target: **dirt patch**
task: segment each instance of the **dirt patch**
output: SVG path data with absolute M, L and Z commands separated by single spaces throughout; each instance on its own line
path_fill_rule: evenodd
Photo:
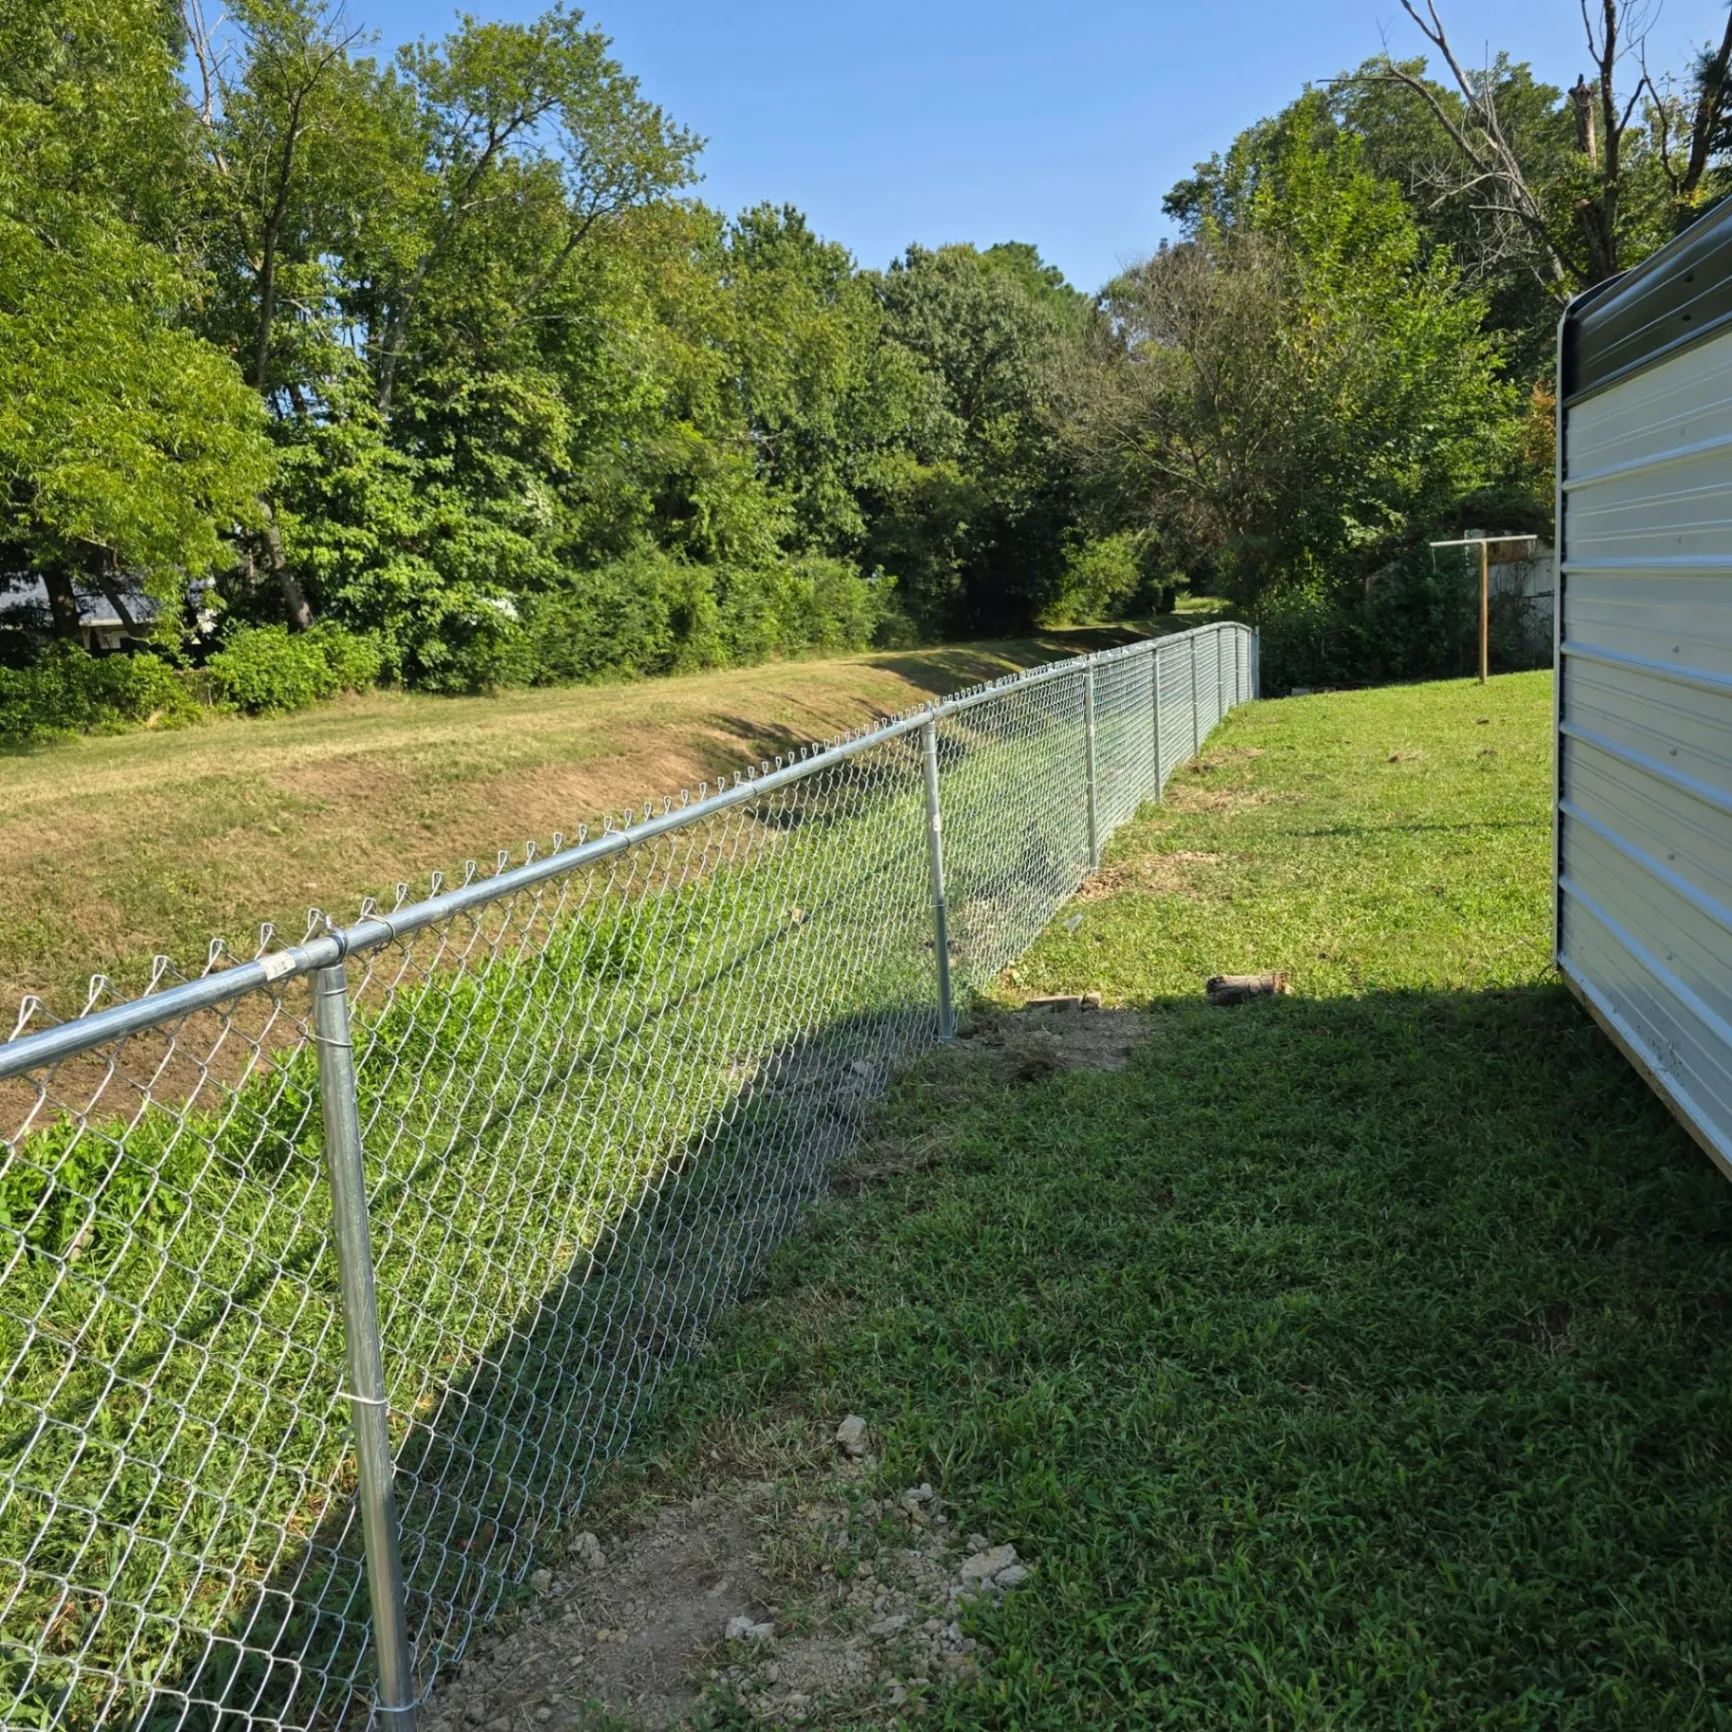
M 941 1497 L 930 1484 L 874 1491 L 875 1459 L 844 1456 L 818 1480 L 738 1482 L 663 1508 L 632 1532 L 599 1542 L 584 1534 L 558 1567 L 531 1578 L 536 1595 L 515 1629 L 480 1641 L 458 1673 L 444 1678 L 420 1723 L 430 1732 L 554 1732 L 602 1725 L 653 1728 L 756 1722 L 773 1726 L 891 1726 L 922 1712 L 945 1688 L 976 1678 L 991 1656 L 966 1629 L 972 1610 L 1021 1587 L 1033 1573 L 1012 1545 L 957 1531 Z
M 756 1562 L 757 1524 L 771 1488 L 754 1486 L 666 1508 L 642 1530 L 603 1550 L 581 1541 L 556 1572 L 533 1580 L 543 1593 L 517 1628 L 485 1645 L 465 1665 L 459 1678 L 439 1692 L 424 1723 L 433 1732 L 478 1726 L 504 1732 L 504 1728 L 584 1725 L 599 1710 L 630 1717 L 632 1723 L 660 1727 L 689 1715 L 701 1696 L 695 1662 L 723 1639 L 730 1620 L 742 1618 L 755 1625 L 777 1613 L 776 1590 Z
M 287 794 L 312 802 L 319 810 L 335 808 L 348 812 L 385 806 L 413 792 L 414 780 L 407 772 L 381 763 L 377 757 L 354 755 L 316 755 L 309 753 L 304 761 L 275 768 L 268 776 L 270 785 Z
M 1252 787 L 1227 789 L 1208 788 L 1176 781 L 1169 785 L 1165 798 L 1167 808 L 1183 812 L 1206 812 L 1230 815 L 1235 812 L 1274 803 L 1301 804 L 1307 799 L 1303 792 Z
M 1077 902 L 1097 902 L 1125 894 L 1198 896 L 1193 874 L 1195 867 L 1220 863 L 1227 857 L 1219 853 L 1184 850 L 1175 852 L 1144 854 L 1132 859 L 1105 866 L 1084 881 L 1074 897 Z
M 976 1058 L 998 1064 L 1010 1081 L 1024 1081 L 1071 1070 L 1121 1071 L 1147 1033 L 1147 1020 L 1142 1013 L 1127 1009 L 1094 1009 L 1083 1007 L 1073 1010 L 1030 1010 L 979 1015 L 967 1034 L 958 1037 L 957 1047 Z

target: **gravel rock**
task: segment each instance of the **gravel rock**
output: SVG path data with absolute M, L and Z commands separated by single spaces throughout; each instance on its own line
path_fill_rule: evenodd
M 964 1583 L 989 1581 L 1016 1564 L 1017 1556 L 1014 1546 L 1006 1544 L 977 1551 L 968 1557 L 961 1566 L 961 1578 Z
M 552 1570 L 545 1568 L 540 1568 L 531 1573 L 529 1580 L 529 1585 L 536 1594 L 545 1596 L 550 1592 L 553 1584 Z
M 835 1434 L 835 1441 L 847 1455 L 856 1458 L 864 1456 L 867 1448 L 868 1428 L 866 1420 L 862 1416 L 850 1414 L 840 1423 Z
M 995 1587 L 1002 1590 L 1009 1590 L 1018 1586 L 1028 1578 L 1030 1571 L 1025 1565 L 1013 1564 L 995 1574 L 992 1580 Z
M 583 1568 L 593 1571 L 603 1569 L 607 1563 L 606 1555 L 592 1531 L 578 1534 L 573 1544 L 572 1553 L 576 1560 Z
M 757 1622 L 747 1615 L 738 1615 L 729 1619 L 725 1631 L 725 1638 L 730 1641 L 767 1642 L 773 1639 L 775 1631 L 774 1624 L 769 1622 Z

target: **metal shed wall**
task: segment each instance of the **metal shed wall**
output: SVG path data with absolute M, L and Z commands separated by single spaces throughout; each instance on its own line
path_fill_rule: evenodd
M 1563 317 L 1559 346 L 1558 606 L 1556 612 L 1555 956 L 1566 981 L 1712 1156 L 1732 1177 L 1732 205 L 1724 205 L 1625 277 L 1577 301 Z

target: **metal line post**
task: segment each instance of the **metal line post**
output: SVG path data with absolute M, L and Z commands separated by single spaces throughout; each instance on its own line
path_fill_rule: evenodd
M 1164 799 L 1161 727 L 1161 681 L 1160 646 L 1157 640 L 1151 658 L 1153 698 L 1153 733 L 1155 798 L 1158 803 Z
M 313 1033 L 317 1056 L 325 1148 L 343 1312 L 348 1393 L 357 1455 L 357 1486 L 379 1676 L 378 1719 L 398 1732 L 415 1732 L 416 1703 L 393 1490 L 393 1463 L 389 1430 L 345 970 L 341 961 L 316 970 L 313 985 Z
M 929 718 L 922 728 L 930 876 L 933 904 L 939 1004 L 939 1039 L 948 1040 L 955 1033 L 942 844 L 942 814 L 940 804 L 936 718 Z
M 1479 682 L 1482 686 L 1488 682 L 1489 664 L 1489 541 L 1482 540 L 1479 549 Z
M 1217 627 L 1215 632 L 1216 640 L 1215 668 L 1217 689 L 1215 719 L 1218 723 L 1226 715 L 1224 674 L 1222 666 L 1223 653 L 1225 645 L 1225 628 Z
M 1250 694 L 1253 700 L 1261 698 L 1260 651 L 1260 627 L 1253 627 L 1251 633 L 1250 656 Z
M 1189 644 L 1190 698 L 1191 726 L 1193 749 L 1193 759 L 1200 755 L 1200 734 L 1199 727 L 1197 664 L 1197 636 L 1191 635 Z
M 1091 871 L 1099 867 L 1100 855 L 1097 808 L 1095 667 L 1092 657 L 1085 664 L 1084 713 L 1088 864 Z

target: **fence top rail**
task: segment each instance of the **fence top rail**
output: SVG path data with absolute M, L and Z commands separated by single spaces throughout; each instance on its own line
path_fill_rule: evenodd
M 368 897 L 357 922 L 310 935 L 303 941 L 227 967 L 214 966 L 222 947 L 213 945 L 210 973 L 28 1033 L 20 1032 L 44 1006 L 35 996 L 23 999 L 14 1038 L 0 1044 L 0 1082 L 48 1066 L 145 1030 L 173 1023 L 379 947 L 435 923 L 581 869 L 672 831 L 777 791 L 948 716 L 959 714 L 1007 693 L 1083 672 L 1088 666 L 1157 654 L 1168 644 L 1226 630 L 1250 632 L 1244 622 L 1216 620 L 1183 631 L 1020 670 L 822 745 L 804 748 L 790 760 L 738 772 L 714 793 L 694 800 L 685 794 L 646 804 L 640 817 L 617 826 L 611 817 L 597 836 L 580 826 L 578 843 L 537 858 L 532 852 L 522 864 L 479 877 L 382 914 Z

